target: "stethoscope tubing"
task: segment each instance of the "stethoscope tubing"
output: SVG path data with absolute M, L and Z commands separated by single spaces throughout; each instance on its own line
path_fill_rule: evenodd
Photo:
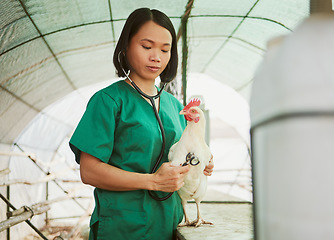
M 146 94 L 133 82 L 129 76 L 129 74 L 121 67 L 125 75 L 130 82 L 133 87 L 135 88 L 138 93 L 149 100 L 151 104 L 161 132 L 162 138 L 162 147 L 159 155 L 157 159 L 155 164 L 150 173 L 155 173 L 157 169 L 161 162 L 165 148 L 166 142 L 165 132 L 163 126 L 162 122 L 159 116 L 154 100 L 160 97 L 166 85 L 166 83 L 165 83 L 157 94 L 152 96 Z M 173 192 L 169 193 L 165 196 L 161 198 L 158 197 L 153 194 L 153 191 L 148 191 L 149 194 L 153 199 L 158 201 L 162 201 L 166 200 L 172 196 Z M 121 66 L 121 56 L 122 52 L 121 50 L 118 54 L 118 60 Z
M 139 94 L 148 99 L 149 99 L 151 104 L 160 129 L 162 137 L 162 147 L 159 155 L 157 159 L 155 164 L 150 173 L 155 173 L 161 162 L 165 148 L 166 142 L 165 132 L 163 126 L 162 122 L 156 107 L 154 100 L 160 97 L 160 96 L 166 85 L 166 83 L 164 83 L 164 84 L 160 90 L 156 95 L 152 96 L 146 94 L 131 80 L 127 74 L 126 75 L 130 82 L 135 89 L 136 89 Z M 173 192 L 168 193 L 166 196 L 160 198 L 154 195 L 153 191 L 148 191 L 149 194 L 154 200 L 159 201 L 164 201 L 166 200 L 172 196 Z

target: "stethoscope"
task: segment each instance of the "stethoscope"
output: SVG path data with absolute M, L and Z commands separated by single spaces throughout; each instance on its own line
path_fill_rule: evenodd
M 162 138 L 162 147 L 159 155 L 153 168 L 152 169 L 151 174 L 155 172 L 156 172 L 157 169 L 162 159 L 165 148 L 166 142 L 165 132 L 163 126 L 162 122 L 157 110 L 154 100 L 160 97 L 167 83 L 164 83 L 160 90 L 157 94 L 152 96 L 148 95 L 141 90 L 131 79 L 129 75 L 123 68 L 121 62 L 120 55 L 122 52 L 121 50 L 118 55 L 118 60 L 120 64 L 122 70 L 127 78 L 138 93 L 149 100 L 151 104 L 161 132 Z M 197 157 L 195 157 L 193 153 L 188 153 L 186 157 L 186 162 L 181 166 L 185 166 L 189 164 L 193 166 L 194 166 L 198 165 L 200 161 L 199 161 Z M 160 198 L 154 195 L 152 191 L 148 191 L 149 195 L 154 199 L 158 201 L 162 201 L 166 200 L 172 196 L 173 192 L 169 193 L 165 196 Z

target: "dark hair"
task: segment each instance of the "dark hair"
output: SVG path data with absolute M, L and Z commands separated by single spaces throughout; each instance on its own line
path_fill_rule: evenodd
M 129 69 L 126 58 L 126 50 L 131 39 L 139 30 L 142 25 L 149 21 L 152 21 L 161 26 L 165 28 L 171 33 L 172 39 L 171 56 L 169 61 L 164 71 L 160 74 L 160 78 L 162 82 L 170 82 L 175 78 L 177 70 L 178 62 L 178 57 L 176 35 L 175 30 L 172 23 L 169 18 L 165 14 L 158 10 L 145 8 L 141 8 L 136 10 L 131 13 L 126 21 L 117 44 L 115 49 L 113 58 L 113 62 L 115 66 L 117 75 L 120 77 L 126 77 L 122 69 L 123 68 L 127 73 Z

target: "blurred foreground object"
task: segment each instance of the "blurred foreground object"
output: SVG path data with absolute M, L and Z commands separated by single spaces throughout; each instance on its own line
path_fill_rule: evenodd
M 334 176 L 334 78 L 333 64 L 334 52 L 334 17 L 332 13 L 326 14 L 315 14 L 301 24 L 294 33 L 283 38 L 276 39 L 270 43 L 268 52 L 254 79 L 250 106 L 251 110 L 251 119 L 252 155 L 254 191 L 255 239 L 260 240 L 320 239 L 325 240 L 334 238 L 334 194 L 333 190 Z

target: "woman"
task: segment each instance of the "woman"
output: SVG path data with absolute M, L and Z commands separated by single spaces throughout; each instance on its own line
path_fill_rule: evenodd
M 165 201 L 157 201 L 150 197 L 147 190 L 154 191 L 158 197 L 163 197 L 168 192 L 174 192 L 182 187 L 184 178 L 189 170 L 189 166 L 183 166 L 174 167 L 167 162 L 168 151 L 172 144 L 178 141 L 186 125 L 184 118 L 178 114 L 183 107 L 179 101 L 167 92 L 163 92 L 155 101 L 166 134 L 166 147 L 162 160 L 166 163 L 161 164 L 155 173 L 150 174 L 160 152 L 162 142 L 160 130 L 150 102 L 139 94 L 130 83 L 130 79 L 145 93 L 149 95 L 156 95 L 158 90 L 155 86 L 155 80 L 159 75 L 162 82 L 169 82 L 175 77 L 177 68 L 177 47 L 175 31 L 171 22 L 167 16 L 160 11 L 143 8 L 132 12 L 126 22 L 114 52 L 114 63 L 119 77 L 126 77 L 125 81 L 121 80 L 97 92 L 89 101 L 87 108 L 70 141 L 70 146 L 76 157 L 76 161 L 80 164 L 81 180 L 85 183 L 96 187 L 94 194 L 96 205 L 91 218 L 91 226 L 90 239 L 172 239 L 176 228 L 183 216 L 182 208 L 179 196 L 175 193 Z M 211 175 L 213 163 L 205 169 L 205 175 Z

